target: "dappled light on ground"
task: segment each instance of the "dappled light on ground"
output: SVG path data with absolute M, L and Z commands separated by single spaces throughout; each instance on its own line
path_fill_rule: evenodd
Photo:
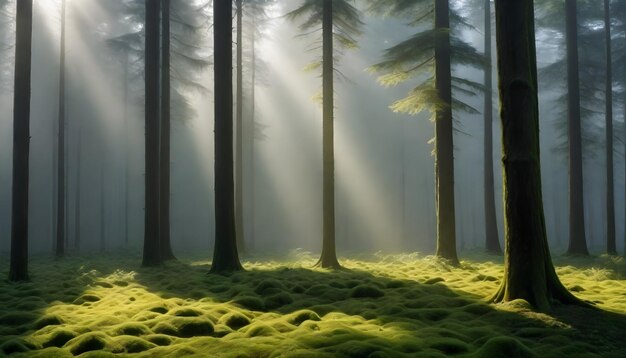
M 0 283 L 0 350 L 17 356 L 66 357 L 92 352 L 149 356 L 308 356 L 390 357 L 395 356 L 442 356 L 449 355 L 493 357 L 560 356 L 577 353 L 589 356 L 624 356 L 626 352 L 626 285 L 623 261 L 609 258 L 557 260 L 558 271 L 566 285 L 580 297 L 610 311 L 560 307 L 550 313 L 534 313 L 525 301 L 517 301 L 503 305 L 489 305 L 485 300 L 497 290 L 502 274 L 501 257 L 475 256 L 456 269 L 434 258 L 416 255 L 381 255 L 341 258 L 348 270 L 332 271 L 310 268 L 317 258 L 299 251 L 285 261 L 261 259 L 244 262 L 248 271 L 225 276 L 208 275 L 209 262 L 184 260 L 156 269 L 138 268 L 139 258 L 115 256 L 57 261 L 38 259 L 33 262 L 32 282 L 24 284 Z

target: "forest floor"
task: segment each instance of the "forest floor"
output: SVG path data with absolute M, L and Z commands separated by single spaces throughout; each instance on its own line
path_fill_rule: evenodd
M 334 271 L 310 269 L 316 258 L 304 252 L 294 252 L 287 260 L 251 259 L 243 262 L 247 271 L 224 276 L 208 274 L 209 262 L 184 257 L 161 268 L 140 268 L 138 256 L 70 257 L 60 260 L 36 258 L 31 261 L 31 282 L 19 284 L 0 281 L 0 354 L 33 357 L 90 357 L 123 356 L 178 357 L 191 355 L 207 357 L 434 357 L 451 356 L 498 357 L 594 357 L 626 357 L 626 264 L 623 259 L 603 256 L 590 258 L 556 258 L 557 271 L 565 285 L 582 299 L 595 302 L 601 310 L 572 307 L 558 307 L 551 313 L 535 313 L 524 300 L 496 305 L 485 303 L 499 286 L 503 269 L 501 256 L 465 255 L 460 267 L 452 267 L 432 257 L 413 255 L 364 255 L 341 258 L 346 270 Z M 7 266 L 5 261 L 0 268 L 0 274 L 7 276 Z

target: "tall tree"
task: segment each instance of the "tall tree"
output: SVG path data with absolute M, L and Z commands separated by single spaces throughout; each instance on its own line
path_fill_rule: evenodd
M 232 48 L 232 2 L 228 0 L 214 0 L 213 4 L 214 26 L 214 87 L 215 157 L 215 244 L 211 272 L 217 273 L 242 270 L 237 248 L 235 223 L 233 141 L 233 113 L 232 109 L 233 99 L 232 64 L 233 57 Z
M 323 107 L 322 138 L 323 178 L 323 207 L 322 252 L 319 260 L 316 265 L 325 268 L 340 268 L 336 253 L 335 206 L 335 176 L 334 169 L 335 165 L 334 148 L 334 84 L 335 38 L 342 47 L 353 48 L 357 46 L 353 36 L 360 34 L 360 28 L 362 24 L 359 11 L 347 0 L 305 0 L 300 7 L 287 14 L 291 20 L 305 19 L 300 28 L 304 31 L 316 29 L 321 25 L 322 35 L 322 57 L 320 62 L 314 63 L 311 68 L 322 68 L 322 93 Z
M 549 310 L 555 302 L 566 304 L 583 304 L 562 285 L 553 267 L 547 241 L 542 201 L 540 160 L 536 54 L 533 0 L 495 0 L 496 12 L 496 26 L 503 151 L 503 170 L 505 221 L 505 273 L 501 286 L 492 301 L 499 302 L 523 299 L 538 309 Z
M 66 118 L 65 111 L 66 107 L 65 90 L 65 80 L 66 30 L 66 0 L 61 0 L 61 23 L 60 46 L 59 94 L 58 101 L 58 140 L 57 185 L 56 236 L 56 247 L 55 254 L 57 258 L 63 257 L 65 249 L 66 225 L 66 183 L 65 176 L 66 172 L 65 157 L 65 126 Z
M 243 0 L 235 0 L 236 5 L 237 31 L 236 47 L 237 51 L 236 82 L 236 121 L 235 126 L 236 130 L 235 169 L 235 220 L 237 241 L 237 245 L 240 252 L 245 252 L 245 235 L 243 221 L 243 160 L 243 66 Z
M 170 51 L 170 0 L 161 0 L 161 77 L 160 130 L 159 187 L 160 185 L 159 208 L 159 217 L 160 255 L 162 260 L 168 260 L 175 259 L 171 248 L 170 229 L 170 189 L 171 129 L 171 116 Z
M 578 21 L 576 0 L 565 0 L 567 57 L 568 101 L 568 137 L 569 159 L 569 199 L 570 203 L 569 210 L 569 224 L 570 228 L 568 254 L 581 255 L 588 255 L 588 251 L 585 236 L 584 208 L 583 199 L 583 177 L 582 154 L 581 118 L 580 107 L 580 90 L 578 48 Z
M 31 81 L 31 60 L 33 0 L 22 0 L 16 2 L 16 29 L 14 91 L 13 156 L 12 193 L 11 249 L 9 279 L 11 281 L 21 281 L 28 280 L 28 222 L 29 186 L 29 154 L 30 132 L 30 103 Z
M 160 38 L 159 34 L 160 26 L 160 0 L 145 0 L 145 54 L 144 58 L 145 64 L 145 215 L 143 259 L 143 266 L 156 266 L 162 263 L 160 244 L 160 225 L 159 198 L 160 194 L 159 171 L 159 159 L 160 155 L 159 140 L 160 131 L 159 106 L 159 78 Z
M 493 97 L 492 61 L 491 0 L 484 0 L 484 54 L 485 58 L 484 79 L 485 92 L 484 97 L 484 193 L 485 229 L 485 245 L 487 252 L 498 254 L 502 253 L 499 239 L 496 214 L 494 192 L 493 151 Z
M 606 60 L 605 114 L 606 126 L 606 217 L 606 249 L 608 254 L 613 255 L 617 255 L 615 232 L 615 215 L 614 192 L 613 137 L 613 97 L 612 54 L 611 25 L 611 15 L 610 0 L 604 0 L 604 14 L 605 36 Z

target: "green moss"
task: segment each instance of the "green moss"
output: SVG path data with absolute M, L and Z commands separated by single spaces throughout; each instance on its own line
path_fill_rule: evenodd
M 14 353 L 25 352 L 31 351 L 30 350 L 26 345 L 24 341 L 20 339 L 14 339 L 8 341 L 4 343 L 0 346 L 0 350 L 6 354 L 6 355 L 10 355 Z
M 428 279 L 423 283 L 430 285 L 432 285 L 441 282 L 445 282 L 445 279 L 440 277 L 435 277 L 433 278 Z
M 265 308 L 269 310 L 275 309 L 289 304 L 293 302 L 293 298 L 287 292 L 281 292 L 276 294 L 272 295 L 265 299 L 264 304 Z
M 15 326 L 21 326 L 29 324 L 37 319 L 37 315 L 33 313 L 29 312 L 19 311 L 13 311 L 0 316 L 0 325 Z
M 435 338 L 428 341 L 429 348 L 435 349 L 440 351 L 447 355 L 453 355 L 467 352 L 469 349 L 468 345 L 462 341 L 454 338 Z
M 47 338 L 43 343 L 43 347 L 62 347 L 69 341 L 79 335 L 75 332 L 70 330 L 59 328 L 51 332 Z
M 257 324 L 250 326 L 245 332 L 247 337 L 258 337 L 262 336 L 269 337 L 278 334 L 278 331 L 272 327 L 268 325 L 264 324 Z
M 150 329 L 146 326 L 142 324 L 132 322 L 124 324 L 119 327 L 115 331 L 117 335 L 121 335 L 138 336 L 149 334 L 151 333 Z
M 254 292 L 260 295 L 268 295 L 277 293 L 282 292 L 287 290 L 285 286 L 279 281 L 274 279 L 267 279 L 262 281 L 255 287 Z
M 120 336 L 115 339 L 116 343 L 122 346 L 125 352 L 130 353 L 138 353 L 146 351 L 151 349 L 157 347 L 157 345 L 153 343 L 143 339 L 137 337 L 131 336 Z
M 49 314 L 44 316 L 39 319 L 34 323 L 34 327 L 35 329 L 39 329 L 43 328 L 47 326 L 51 326 L 60 325 L 64 323 L 62 319 L 58 316 L 53 314 Z
M 169 310 L 169 309 L 163 306 L 157 306 L 149 309 L 150 312 L 158 313 L 160 314 L 164 314 L 168 312 Z
M 102 299 L 98 296 L 93 294 L 85 294 L 73 301 L 73 303 L 77 305 L 81 305 L 85 303 L 89 303 L 96 302 Z
M 152 334 L 142 337 L 146 340 L 158 346 L 168 346 L 173 343 L 171 342 L 173 341 L 171 337 L 167 335 L 161 334 Z
M 196 309 L 190 308 L 180 308 L 178 309 L 172 310 L 169 314 L 174 316 L 183 317 L 198 317 L 203 315 L 204 313 L 201 311 Z
M 509 337 L 505 337 L 495 337 L 488 340 L 479 350 L 475 352 L 474 357 L 510 358 L 526 358 L 535 357 L 535 354 L 524 345 L 517 340 Z
M 179 318 L 172 321 L 173 324 L 176 329 L 176 336 L 183 337 L 206 336 L 211 334 L 214 332 L 214 328 L 213 323 L 209 320 L 200 318 L 191 317 L 187 318 Z
M 257 311 L 261 311 L 265 310 L 265 306 L 264 302 L 260 299 L 256 297 L 248 296 L 244 296 L 242 297 L 238 297 L 233 300 L 233 304 L 235 304 L 244 308 L 251 310 Z
M 219 323 L 223 324 L 229 327 L 234 330 L 237 330 L 250 324 L 250 319 L 246 316 L 240 313 L 236 312 L 231 313 L 227 314 L 220 318 Z
M 350 297 L 355 298 L 377 298 L 385 296 L 384 292 L 376 287 L 369 285 L 359 285 L 352 289 L 350 293 Z
M 69 341 L 64 347 L 68 348 L 72 354 L 77 355 L 87 352 L 91 351 L 95 351 L 104 349 L 107 345 L 108 337 L 101 333 L 95 332 L 91 332 L 77 337 Z
M 310 310 L 301 310 L 296 312 L 295 312 L 286 317 L 287 321 L 291 324 L 298 326 L 302 324 L 303 322 L 308 321 L 319 321 L 321 320 L 318 314 Z

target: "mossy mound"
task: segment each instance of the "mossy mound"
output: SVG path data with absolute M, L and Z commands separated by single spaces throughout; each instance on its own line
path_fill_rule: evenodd
M 206 336 L 211 335 L 214 331 L 214 326 L 211 320 L 193 317 L 187 317 L 185 318 L 179 318 L 171 320 L 172 325 L 175 329 L 174 335 L 180 337 L 185 337 Z
M 221 317 L 219 321 L 220 324 L 223 324 L 234 330 L 237 330 L 250 324 L 251 320 L 246 316 L 238 312 L 232 312 Z
M 63 324 L 65 322 L 58 316 L 53 314 L 49 314 L 40 318 L 34 323 L 33 327 L 36 329 L 40 329 L 49 326 L 54 326 Z
M 101 333 L 97 332 L 91 332 L 77 337 L 67 342 L 64 348 L 68 348 L 71 353 L 75 355 L 79 355 L 86 352 L 92 351 L 96 351 L 104 349 L 107 345 L 109 341 L 109 337 Z
M 139 336 L 146 335 L 152 333 L 146 325 L 132 322 L 120 325 L 115 331 L 116 335 L 120 335 Z
M 537 357 L 534 353 L 523 344 L 514 338 L 506 337 L 495 337 L 488 340 L 479 350 L 475 352 L 474 357 L 510 358 L 526 358 Z
M 34 313 L 21 311 L 13 311 L 0 316 L 0 325 L 11 326 L 21 326 L 29 324 L 36 320 L 38 316 Z
M 321 320 L 318 314 L 310 310 L 301 310 L 296 312 L 295 312 L 286 317 L 287 321 L 288 322 L 294 325 L 298 326 L 302 324 L 304 322 L 308 320 L 313 321 L 319 321 Z
M 78 336 L 78 333 L 73 331 L 61 328 L 58 328 L 51 332 L 46 339 L 42 343 L 43 347 L 62 347 L 68 342 Z
M 264 301 L 264 305 L 267 310 L 272 310 L 289 304 L 293 302 L 293 297 L 285 292 L 281 292 L 267 297 Z
M 250 296 L 244 296 L 242 297 L 238 297 L 233 300 L 233 304 L 240 306 L 243 308 L 248 309 L 254 311 L 261 311 L 265 310 L 265 306 L 264 302 L 260 299 L 256 297 Z
M 279 293 L 287 290 L 285 286 L 279 281 L 275 279 L 267 279 L 262 281 L 255 287 L 254 292 L 259 295 L 269 295 Z
M 359 285 L 352 289 L 351 294 L 350 292 L 350 297 L 355 298 L 377 298 L 382 297 L 385 295 L 383 291 L 376 287 L 371 285 Z
M 122 347 L 126 353 L 138 353 L 146 351 L 158 346 L 156 344 L 140 338 L 133 336 L 119 336 L 115 338 L 115 342 Z
M 77 305 L 81 305 L 87 303 L 91 303 L 96 302 L 102 300 L 100 299 L 102 298 L 97 295 L 91 294 L 84 294 L 72 302 Z

